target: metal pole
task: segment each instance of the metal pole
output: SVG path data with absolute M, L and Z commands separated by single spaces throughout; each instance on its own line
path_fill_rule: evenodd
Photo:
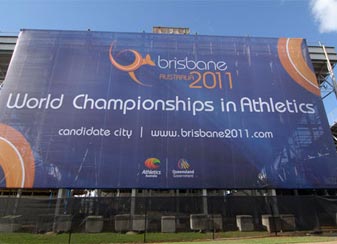
M 58 193 L 57 198 L 55 210 L 55 216 L 60 214 L 61 203 L 63 198 L 64 198 L 66 192 L 65 189 L 58 189 Z
M 336 98 L 337 98 L 337 84 L 335 76 L 333 72 L 333 70 L 327 53 L 326 49 L 324 45 L 321 45 L 323 49 L 326 59 L 327 63 L 327 67 L 329 72 L 330 77 L 331 77 L 333 88 Z
M 63 198 L 65 197 L 65 193 L 66 193 L 65 189 L 58 189 L 58 193 L 57 198 L 55 209 L 54 216 L 54 220 L 53 227 L 54 233 L 56 230 L 57 224 L 56 220 L 57 222 L 57 218 L 56 216 L 60 215 L 61 211 L 60 212 L 61 207 L 61 203 Z
M 133 215 L 135 214 L 135 209 L 136 193 L 136 189 L 132 189 L 131 194 L 131 203 L 130 210 L 130 214 Z
M 269 201 L 270 208 L 272 217 L 272 222 L 275 234 L 276 237 L 277 235 L 277 231 L 276 220 L 275 222 L 273 207 L 271 201 Z M 273 196 L 269 196 L 269 198 L 273 198 Z M 272 200 L 273 202 L 273 199 Z
M 22 195 L 22 189 L 18 189 L 17 192 L 16 198 L 13 211 L 13 215 L 16 215 L 17 209 L 19 205 L 20 200 Z
M 147 227 L 147 202 L 148 198 L 146 196 L 145 198 L 145 221 L 144 225 L 145 223 L 144 237 L 143 242 L 146 243 L 146 239 Z
M 208 208 L 207 193 L 207 189 L 202 189 L 203 205 L 203 212 L 204 214 L 208 214 Z

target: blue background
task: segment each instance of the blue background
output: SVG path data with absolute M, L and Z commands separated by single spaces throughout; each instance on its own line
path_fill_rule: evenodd
M 34 152 L 36 167 L 34 187 L 39 188 L 234 188 L 323 188 L 336 187 L 337 160 L 321 98 L 304 89 L 291 79 L 280 63 L 277 51 L 278 38 L 227 37 L 191 35 L 180 36 L 139 33 L 80 32 L 66 31 L 42 31 L 26 30 L 21 33 L 0 97 L 0 116 L 1 122 L 12 126 L 20 131 L 29 141 Z M 108 56 L 110 45 L 115 40 L 117 52 L 128 48 L 136 50 L 144 56 L 149 53 L 154 61 L 158 55 L 167 59 L 182 59 L 226 61 L 233 78 L 233 89 L 191 89 L 186 81 L 173 80 L 169 81 L 159 80 L 159 74 L 187 74 L 187 71 L 164 70 L 151 66 L 143 66 L 135 71 L 137 78 L 153 87 L 144 87 L 134 83 L 128 74 L 117 69 L 110 63 Z M 107 110 L 75 110 L 71 100 L 80 93 L 88 94 L 92 98 L 115 98 L 136 100 L 140 96 L 144 99 L 173 99 L 177 96 L 182 100 L 214 101 L 215 110 L 211 112 L 200 112 L 195 116 L 185 111 L 130 111 L 124 116 L 121 111 Z M 279 113 L 221 112 L 219 105 L 220 97 L 238 104 L 242 97 L 267 100 L 272 97 L 274 101 L 295 100 L 299 103 L 313 103 L 317 112 L 313 114 L 291 113 Z M 149 136 L 149 129 L 177 130 L 181 128 L 210 130 L 247 129 L 251 131 L 273 131 L 274 137 L 270 139 L 236 138 L 230 139 L 190 138 L 154 138 Z M 28 93 L 32 96 L 43 97 L 50 93 L 56 97 L 65 94 L 63 107 L 59 110 L 27 109 L 18 110 L 5 108 L 9 93 Z M 140 126 L 144 126 L 144 138 L 134 136 L 130 139 L 114 137 L 61 137 L 56 132 L 61 128 L 79 128 L 83 126 L 112 129 L 124 128 L 133 129 L 133 135 L 140 135 Z M 152 157 L 159 158 L 161 175 L 157 178 L 146 178 L 141 172 L 146 169 L 143 161 Z M 185 158 L 194 172 L 194 178 L 173 178 L 171 171 L 178 170 L 178 161 Z M 125 55 L 125 63 L 131 63 L 134 57 Z

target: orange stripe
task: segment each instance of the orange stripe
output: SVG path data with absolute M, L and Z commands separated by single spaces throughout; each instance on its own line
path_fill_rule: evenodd
M 303 57 L 301 47 L 302 39 L 290 39 L 287 52 L 287 38 L 280 38 L 278 42 L 278 54 L 282 65 L 287 72 L 294 81 L 307 90 L 316 95 L 320 97 L 320 91 L 318 87 L 316 77 L 308 66 Z M 288 54 L 288 50 L 290 55 L 291 60 L 289 59 Z M 302 78 L 301 74 L 304 76 Z
M 0 165 L 4 172 L 6 183 L 6 187 L 21 188 L 19 187 L 29 188 L 33 187 L 35 175 L 35 165 L 33 153 L 29 143 L 21 133 L 15 129 L 9 126 L 4 124 L 0 124 L 0 136 L 4 138 L 14 145 L 18 152 L 20 154 L 24 164 L 24 172 L 22 169 L 21 162 L 19 157 L 13 148 L 13 147 L 3 140 L 0 141 Z M 21 183 L 23 178 L 23 174 L 25 179 L 22 187 Z
M 2 140 L 0 140 L 0 146 L 1 150 L 0 159 L 1 160 L 0 164 L 4 173 L 5 178 L 6 182 L 6 187 L 13 188 L 22 188 L 23 173 L 20 159 L 14 149 L 6 142 Z
M 302 39 L 294 39 L 294 38 L 289 40 L 288 45 L 288 54 L 289 54 L 292 61 L 295 65 L 300 73 L 305 77 L 307 81 L 312 83 L 313 85 L 317 87 L 318 85 L 315 74 L 313 72 L 308 66 L 306 61 L 304 59 L 302 53 Z

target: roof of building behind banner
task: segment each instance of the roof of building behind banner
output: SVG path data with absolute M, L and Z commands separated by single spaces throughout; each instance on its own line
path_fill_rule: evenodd
M 323 46 L 322 45 L 319 45 L 315 46 L 308 46 L 308 48 L 310 56 L 314 69 L 315 73 L 318 78 L 319 83 L 321 84 L 328 75 L 329 77 L 329 71 L 327 67 L 327 61 Z M 333 67 L 336 65 L 337 61 L 337 54 L 334 47 L 325 47 L 325 49 L 331 65 Z
M 0 83 L 2 83 L 5 77 L 11 57 L 15 47 L 17 38 L 16 36 L 0 36 Z

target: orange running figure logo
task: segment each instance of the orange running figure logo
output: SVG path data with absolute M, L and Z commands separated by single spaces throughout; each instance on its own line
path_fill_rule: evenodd
M 151 59 L 150 55 L 148 54 L 147 54 L 144 59 L 139 52 L 135 50 L 129 49 L 125 49 L 121 51 L 117 54 L 117 56 L 125 52 L 130 52 L 134 54 L 135 57 L 134 62 L 128 65 L 122 65 L 118 63 L 115 59 L 112 54 L 116 41 L 115 41 L 110 45 L 109 54 L 109 58 L 111 63 L 118 69 L 122 71 L 128 72 L 133 81 L 140 85 L 149 87 L 152 85 L 145 84 L 139 80 L 137 78 L 134 72 L 140 68 L 141 66 L 146 65 L 155 66 L 155 64 Z

